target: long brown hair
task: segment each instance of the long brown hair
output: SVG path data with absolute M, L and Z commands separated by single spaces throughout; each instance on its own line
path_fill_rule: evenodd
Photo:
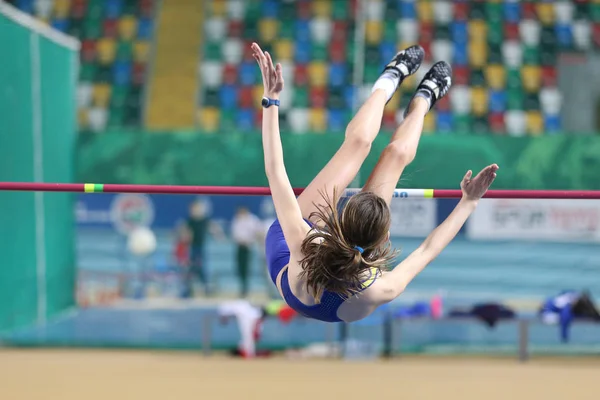
M 300 262 L 303 269 L 300 277 L 306 280 L 307 287 L 318 303 L 325 290 L 339 294 L 346 299 L 360 291 L 364 273 L 374 266 L 379 272 L 386 269 L 392 260 L 397 256 L 397 252 L 392 249 L 388 239 L 388 234 L 391 223 L 390 209 L 382 198 L 371 192 L 362 192 L 351 197 L 344 206 L 340 215 L 337 208 L 339 198 L 334 190 L 333 200 L 321 192 L 325 204 L 315 204 L 317 210 L 310 215 L 310 221 L 319 221 L 321 226 L 314 226 L 302 243 L 301 248 L 304 257 Z

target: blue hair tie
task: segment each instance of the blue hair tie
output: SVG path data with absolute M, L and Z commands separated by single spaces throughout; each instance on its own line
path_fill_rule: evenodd
M 364 249 L 362 247 L 358 246 L 354 246 L 354 249 L 358 250 L 361 255 L 364 251 Z

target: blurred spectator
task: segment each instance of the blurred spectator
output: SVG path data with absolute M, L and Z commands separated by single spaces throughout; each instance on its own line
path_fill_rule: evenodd
M 234 354 L 246 358 L 252 358 L 256 356 L 256 343 L 261 337 L 263 321 L 266 315 L 263 309 L 254 306 L 245 300 L 235 300 L 221 303 L 218 308 L 218 314 L 222 323 L 226 323 L 232 318 L 236 319 L 240 335 L 240 341 Z
M 258 217 L 251 213 L 247 208 L 243 207 L 239 207 L 232 221 L 232 237 L 236 244 L 236 256 L 238 276 L 240 280 L 240 296 L 245 298 L 248 294 L 248 290 L 249 270 L 252 253 L 251 249 L 253 244 L 259 239 L 262 232 L 262 224 Z
M 189 255 L 189 266 L 187 269 L 184 280 L 184 290 L 183 297 L 191 297 L 193 294 L 193 282 L 195 275 L 199 279 L 203 286 L 205 295 L 211 295 L 211 290 L 208 273 L 206 254 L 206 241 L 209 234 L 217 238 L 222 238 L 224 235 L 219 225 L 212 222 L 208 212 L 208 205 L 203 201 L 199 199 L 190 204 L 189 217 L 186 224 L 190 236 Z
M 600 322 L 600 315 L 588 291 L 579 292 L 570 290 L 565 290 L 557 295 L 549 298 L 543 303 L 539 311 L 542 321 L 546 324 L 560 324 L 561 341 L 566 342 L 569 340 L 569 329 L 574 319 L 586 319 Z
M 173 252 L 173 257 L 177 268 L 181 270 L 185 270 L 189 267 L 190 261 L 190 247 L 191 233 L 188 228 L 187 224 L 184 223 L 179 225 L 176 229 L 175 236 L 176 234 L 175 241 Z

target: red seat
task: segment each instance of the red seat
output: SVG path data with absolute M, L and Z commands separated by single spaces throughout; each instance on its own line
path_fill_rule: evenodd
M 446 96 L 443 97 L 436 102 L 435 108 L 439 111 L 449 111 L 451 107 L 450 99 L 451 93 L 452 92 L 448 92 Z
M 242 20 L 230 20 L 228 26 L 228 35 L 229 37 L 240 38 L 243 36 L 244 24 Z
M 140 11 L 140 15 L 146 17 L 150 17 L 153 15 L 154 5 L 154 0 L 139 0 L 138 6 L 139 6 Z
M 74 0 L 71 6 L 70 14 L 73 19 L 79 19 L 83 18 L 86 14 L 87 6 L 87 1 L 85 0 Z
M 488 119 L 488 124 L 492 132 L 497 134 L 501 134 L 505 133 L 506 129 L 505 128 L 504 113 L 500 112 L 498 113 L 493 113 L 489 114 Z
M 260 129 L 262 126 L 262 119 L 264 107 L 260 107 L 258 108 L 257 108 L 254 114 L 255 114 L 255 118 L 254 125 L 255 123 L 255 128 Z M 258 102 L 259 104 L 261 103 L 259 102 Z
M 308 69 L 307 65 L 303 64 L 298 64 L 295 66 L 294 75 L 294 84 L 297 86 L 304 86 L 308 84 Z
M 142 63 L 135 63 L 133 64 L 132 73 L 132 81 L 136 86 L 140 86 L 144 84 L 145 83 L 146 73 L 146 64 Z
M 237 80 L 238 74 L 237 68 L 236 66 L 231 64 L 228 64 L 224 66 L 223 71 L 223 82 L 226 84 L 235 84 Z
M 419 42 L 419 43 L 424 50 L 425 52 L 424 61 L 429 62 L 433 62 L 433 56 L 431 51 L 431 47 L 432 43 L 423 41 L 424 42 Z
M 82 61 L 87 62 L 92 62 L 95 60 L 96 56 L 96 44 L 95 40 L 84 40 L 81 45 L 81 55 Z
M 419 27 L 419 42 L 422 46 L 424 42 L 425 43 L 429 43 L 433 40 L 434 34 L 434 25 L 431 23 L 421 23 Z
M 346 21 L 341 20 L 337 20 L 333 22 L 332 36 L 332 40 L 337 41 L 346 41 L 348 33 L 347 31 L 348 27 L 348 25 Z
M 249 86 L 245 86 L 247 87 L 241 87 L 239 91 L 238 104 L 239 108 L 247 109 L 248 108 L 253 108 L 254 104 L 254 102 L 253 87 Z
M 395 129 L 397 125 L 396 120 L 396 114 L 394 110 L 390 110 L 386 109 L 384 111 L 382 124 L 384 129 L 390 130 L 394 130 Z
M 309 96 L 311 108 L 325 108 L 327 102 L 328 92 L 326 87 L 312 87 L 309 92 Z
M 453 69 L 453 80 L 455 85 L 468 85 L 469 82 L 470 72 L 469 68 L 466 66 L 455 66 Z
M 523 2 L 522 5 L 522 14 L 521 18 L 524 19 L 537 19 L 536 4 L 535 2 Z
M 548 87 L 553 87 L 557 85 L 557 72 L 555 67 L 553 66 L 543 66 L 542 69 L 542 85 Z
M 312 13 L 311 6 L 311 2 L 309 1 L 299 1 L 297 4 L 297 11 L 298 19 L 308 19 L 310 18 Z
M 598 47 L 600 47 L 600 23 L 594 23 L 592 30 L 592 36 L 594 44 Z
M 106 19 L 103 23 L 103 34 L 105 37 L 116 38 L 118 34 L 118 20 L 112 19 Z
M 454 18 L 455 20 L 466 21 L 469 19 L 469 11 L 470 7 L 468 2 L 455 2 L 454 7 Z
M 330 45 L 330 58 L 332 62 L 344 62 L 346 59 L 346 41 L 340 41 L 335 39 Z
M 519 27 L 518 23 L 512 23 L 508 22 L 504 24 L 504 34 L 505 40 L 519 40 L 520 38 L 520 34 Z
M 251 47 L 252 42 L 250 41 L 246 41 L 243 45 L 243 60 L 246 61 L 254 61 L 253 55 Z

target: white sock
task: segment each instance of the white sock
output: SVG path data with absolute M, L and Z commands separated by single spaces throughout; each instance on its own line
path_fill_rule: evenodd
M 394 94 L 399 84 L 400 80 L 398 76 L 394 72 L 386 71 L 378 78 L 373 87 L 372 92 L 374 92 L 379 89 L 385 90 L 388 102 Z

